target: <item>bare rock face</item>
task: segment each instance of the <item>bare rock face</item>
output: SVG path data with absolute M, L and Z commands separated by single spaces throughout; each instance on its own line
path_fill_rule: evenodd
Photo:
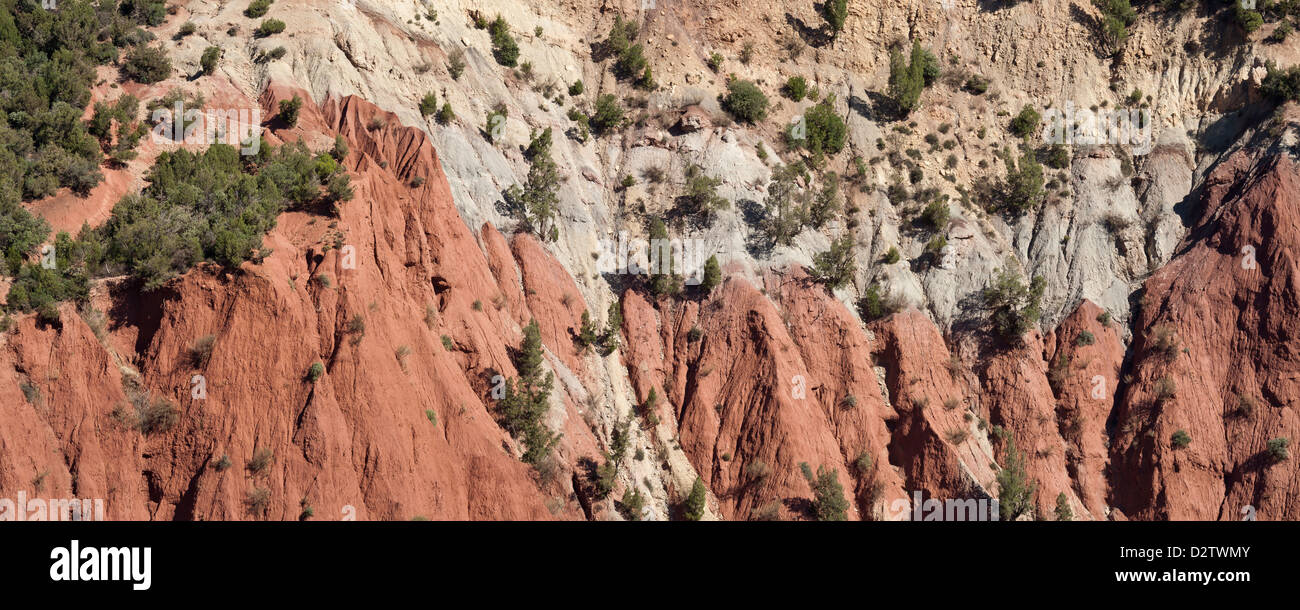
M 1183 252 L 1144 283 L 1135 329 L 1132 363 L 1116 415 L 1112 474 L 1115 504 L 1133 519 L 1239 519 L 1254 510 L 1259 519 L 1300 519 L 1294 460 L 1268 450 L 1270 439 L 1295 438 L 1300 421 L 1295 409 L 1300 358 L 1293 339 L 1298 297 L 1292 271 L 1300 237 L 1296 230 L 1300 209 L 1300 180 L 1295 161 L 1286 153 L 1272 151 L 1262 157 L 1239 151 L 1207 179 L 1199 204 L 1201 216 L 1182 245 Z
M 683 109 L 678 125 L 679 129 L 686 133 L 690 133 L 711 127 L 712 121 L 708 111 L 698 105 L 692 105 Z

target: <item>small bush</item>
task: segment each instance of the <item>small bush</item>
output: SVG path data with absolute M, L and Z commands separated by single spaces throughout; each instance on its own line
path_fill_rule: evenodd
M 250 18 L 258 18 L 263 16 L 267 13 L 272 2 L 272 0 L 253 0 L 245 10 L 244 15 Z
M 213 46 L 205 48 L 200 61 L 203 74 L 210 75 L 214 73 L 218 62 L 221 56 L 221 52 L 220 48 Z
M 418 107 L 422 117 L 427 117 L 437 112 L 438 108 L 437 99 L 435 94 L 431 92 L 425 94 L 419 103 Z
M 273 450 L 267 448 L 256 449 L 246 467 L 251 473 L 256 475 L 261 473 L 272 463 L 274 456 Z
M 171 74 L 172 66 L 164 51 L 160 48 L 144 45 L 140 45 L 131 49 L 125 56 L 122 71 L 124 75 L 130 79 L 143 84 L 153 84 L 167 79 Z
M 1267 447 L 1267 453 L 1270 459 L 1275 463 L 1281 462 L 1289 459 L 1289 450 L 1288 452 L 1289 439 L 1285 437 L 1279 437 L 1268 440 Z
M 279 117 L 287 126 L 292 127 L 296 125 L 303 102 L 296 93 L 291 99 L 279 101 Z
M 325 370 L 323 363 L 319 361 L 316 361 L 310 366 L 307 375 L 307 379 L 311 382 L 315 382 L 324 374 Z
M 769 100 L 754 83 L 745 80 L 733 79 L 727 84 L 728 92 L 722 103 L 723 108 L 738 120 L 750 123 L 755 123 L 766 118 Z
M 804 98 L 807 92 L 807 84 L 805 79 L 801 76 L 795 76 L 788 79 L 782 89 L 782 94 L 793 101 L 798 102 Z
M 266 37 L 283 32 L 287 26 L 283 21 L 276 19 L 268 19 L 261 22 L 255 33 L 255 37 Z
M 1183 449 L 1189 446 L 1192 440 L 1189 434 L 1185 430 L 1179 429 L 1171 435 L 1171 446 L 1175 449 Z
M 1034 109 L 1030 105 L 1026 104 L 1021 111 L 1012 121 L 1010 127 L 1012 133 L 1022 138 L 1031 136 L 1036 133 L 1041 122 L 1041 115 Z
M 605 94 L 597 97 L 595 113 L 590 117 L 589 122 L 591 129 L 599 136 L 622 125 L 624 117 L 624 110 L 613 94 Z
M 196 368 L 202 368 L 206 367 L 210 359 L 215 343 L 216 335 L 208 335 L 198 338 L 190 349 L 190 356 L 192 364 Z
M 488 27 L 493 47 L 493 56 L 500 65 L 508 67 L 516 67 L 520 49 L 510 32 L 509 25 L 503 17 L 499 15 Z

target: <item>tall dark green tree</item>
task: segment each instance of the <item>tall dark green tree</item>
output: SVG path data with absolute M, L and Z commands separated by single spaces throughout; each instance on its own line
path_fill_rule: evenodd
M 999 492 L 999 506 L 1000 518 L 1005 521 L 1012 521 L 1033 508 L 1037 484 L 1030 481 L 1025 466 L 1024 456 L 1017 448 L 1014 438 L 1004 430 L 1006 463 L 996 476 Z
M 553 374 L 543 370 L 542 340 L 536 320 L 532 320 L 524 329 L 524 339 L 514 361 L 520 377 L 506 381 L 504 396 L 499 405 L 499 418 L 504 429 L 524 445 L 523 461 L 534 466 L 539 466 L 544 462 L 561 438 L 549 429 L 544 420 L 550 406 L 549 397 L 553 387 Z
M 702 290 L 706 294 L 710 293 L 714 288 L 720 284 L 722 280 L 722 276 L 720 268 L 716 255 L 709 258 L 706 262 L 702 280 L 700 285 Z
M 526 155 L 530 162 L 530 168 L 523 185 L 512 185 L 505 195 L 507 205 L 525 229 L 534 233 L 543 240 L 553 240 L 557 230 L 553 223 L 555 209 L 558 202 L 558 189 L 559 181 L 558 168 L 551 155 L 552 131 L 549 126 L 543 131 L 534 135 L 526 151 Z

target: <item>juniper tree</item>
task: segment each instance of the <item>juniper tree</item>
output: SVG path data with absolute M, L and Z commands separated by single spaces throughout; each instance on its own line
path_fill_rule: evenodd
M 1023 454 L 1017 449 L 1015 441 L 1008 432 L 1003 434 L 1006 441 L 1006 463 L 996 476 L 999 492 L 999 510 L 1001 520 L 1013 521 L 1032 507 L 1036 490 L 1036 483 L 1029 481 L 1025 466 Z
M 807 462 L 801 462 L 798 467 L 814 492 L 813 508 L 818 521 L 842 521 L 847 520 L 847 510 L 850 504 L 844 497 L 842 485 L 838 481 L 838 470 L 827 470 L 824 465 L 819 465 L 815 476 Z
M 559 174 L 557 166 L 550 153 L 551 143 L 551 128 L 549 127 L 539 134 L 535 134 L 527 149 L 527 155 L 530 162 L 529 170 L 523 185 L 514 185 L 509 188 L 505 195 L 508 206 L 525 228 L 544 240 L 554 237 L 553 219 L 558 199 Z
M 693 484 L 691 491 L 686 500 L 683 507 L 683 515 L 687 520 L 694 521 L 699 521 L 704 515 L 706 500 L 706 489 L 701 478 L 697 477 Z

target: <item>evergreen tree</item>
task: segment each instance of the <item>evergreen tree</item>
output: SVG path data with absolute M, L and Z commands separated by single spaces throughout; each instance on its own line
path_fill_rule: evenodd
M 1055 515 L 1057 521 L 1073 521 L 1073 513 L 1065 493 L 1060 492 L 1056 500 Z
M 705 294 L 709 293 L 722 282 L 721 270 L 715 254 L 706 261 L 703 278 L 701 284 L 701 288 Z
M 838 288 L 851 281 L 856 270 L 856 266 L 852 250 L 852 239 L 851 234 L 847 233 L 841 237 L 831 242 L 830 250 L 814 255 L 814 277 L 832 290 Z
M 818 521 L 842 521 L 847 520 L 848 501 L 844 497 L 842 485 L 838 481 L 838 472 L 834 470 L 827 470 L 824 465 L 819 465 L 815 476 L 807 462 L 801 462 L 799 466 L 804 477 L 814 492 L 814 512 Z
M 1025 466 L 1023 454 L 1018 451 L 1014 440 L 1009 433 L 1002 432 L 1007 444 L 1005 453 L 1007 457 L 1005 466 L 997 473 L 996 478 L 999 490 L 999 504 L 1000 518 L 1005 521 L 1012 521 L 1032 508 L 1036 491 L 1036 484 L 1029 481 Z
M 905 116 L 911 112 L 918 104 L 920 95 L 924 87 L 924 70 L 925 62 L 923 52 L 918 42 L 913 42 L 910 62 L 904 58 L 902 53 L 896 49 L 891 49 L 890 58 L 889 94 L 896 104 L 901 114 Z
M 539 134 L 535 134 L 526 150 L 526 154 L 530 162 L 530 167 L 523 186 L 517 185 L 510 186 L 505 196 L 508 206 L 526 229 L 534 233 L 543 240 L 550 239 L 554 234 L 553 218 L 558 201 L 558 189 L 559 181 L 558 168 L 551 155 L 551 130 L 549 126 Z
M 649 262 L 652 268 L 650 275 L 649 285 L 651 294 L 658 296 L 679 294 L 681 290 L 682 280 L 675 266 L 675 262 L 668 244 L 669 236 L 666 227 L 661 219 L 655 218 L 651 220 L 650 235 L 650 246 L 656 254 L 652 254 Z M 664 244 L 657 248 L 656 244 Z
M 686 519 L 692 521 L 698 521 L 704 516 L 707 493 L 705 486 L 701 478 L 697 477 L 693 485 L 690 493 L 684 504 L 683 510 L 683 514 Z
M 437 99 L 435 93 L 429 92 L 424 95 L 419 104 L 419 109 L 422 117 L 427 117 L 434 114 L 438 109 Z
M 847 16 L 847 0 L 826 0 L 824 6 L 825 18 L 833 33 L 837 34 L 843 30 Z

